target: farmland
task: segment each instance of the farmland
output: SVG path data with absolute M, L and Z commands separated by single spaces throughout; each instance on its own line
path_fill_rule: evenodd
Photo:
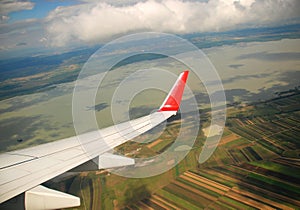
M 271 101 L 263 105 L 262 104 L 258 104 L 256 109 L 259 110 L 255 113 L 251 114 L 246 113 L 238 118 L 237 117 L 229 118 L 228 121 L 230 130 L 256 144 L 260 144 L 269 150 L 277 154 L 283 156 L 292 157 L 299 157 L 299 147 L 300 149 L 299 135 L 300 127 L 299 129 L 300 119 L 300 95 L 295 95 L 290 97 Z M 263 114 L 267 106 L 268 112 L 272 111 L 274 114 Z
M 300 203 L 296 197 L 292 198 L 264 187 L 256 182 L 247 177 L 254 173 L 252 170 L 247 171 L 239 167 L 225 166 L 227 167 L 211 168 L 201 172 L 186 171 L 175 180 L 165 187 L 161 189 L 149 198 L 129 207 L 129 209 L 133 209 L 141 207 L 141 203 L 155 209 L 158 205 L 161 209 L 183 209 L 201 209 L 205 208 L 216 209 L 255 209 L 259 208 L 264 209 L 295 209 Z M 265 196 L 266 193 L 271 196 Z
M 70 193 L 80 196 L 84 205 L 80 208 L 97 209 L 209 209 L 298 209 L 300 205 L 300 172 L 299 147 L 300 98 L 299 94 L 293 94 L 287 97 L 274 99 L 268 101 L 255 104 L 240 106 L 232 106 L 228 108 L 228 120 L 221 140 L 216 150 L 209 160 L 199 165 L 197 160 L 205 139 L 201 131 L 193 148 L 185 158 L 177 166 L 158 176 L 140 179 L 126 178 L 104 171 L 84 173 L 71 179 L 58 187 L 67 189 Z M 167 125 L 167 130 L 156 140 L 145 144 L 130 142 L 117 148 L 129 156 L 136 157 L 159 154 L 172 144 L 179 128 L 179 121 L 174 120 Z M 140 138 L 145 139 L 147 135 L 151 136 L 151 132 Z M 202 125 L 208 123 L 204 121 Z

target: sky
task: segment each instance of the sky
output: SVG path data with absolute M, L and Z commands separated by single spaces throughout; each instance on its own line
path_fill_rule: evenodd
M 299 12 L 300 4 L 300 0 L 127 0 L 101 0 L 97 1 L 91 0 L 38 0 L 34 1 L 18 0 L 0 0 L 0 60 L 2 55 L 20 55 L 32 52 L 36 53 L 66 49 L 70 49 L 83 46 L 105 43 L 123 35 L 139 32 L 150 31 L 171 33 L 174 34 L 185 34 L 205 32 L 218 32 L 246 28 L 275 26 L 289 24 L 300 23 L 300 16 Z

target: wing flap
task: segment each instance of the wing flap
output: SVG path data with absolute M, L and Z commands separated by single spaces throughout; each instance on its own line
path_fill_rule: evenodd
M 40 185 L 36 187 L 32 189 L 31 189 L 25 193 L 25 209 L 36 210 L 40 210 L 59 209 L 73 207 L 80 206 L 80 198 L 76 197 L 72 195 L 47 188 L 43 186 Z
M 96 158 L 96 161 L 94 158 L 94 160 L 98 166 L 98 169 L 101 169 L 118 167 L 132 165 L 136 164 L 135 163 L 134 159 L 123 156 L 111 154 L 109 153 L 104 153 Z
M 1 179 L 5 182 L 0 185 L 0 203 L 5 201 L 40 184 L 57 176 L 75 167 L 79 164 L 81 164 L 89 160 L 88 156 L 82 151 L 82 152 L 71 159 L 67 161 L 60 160 L 56 157 L 56 153 L 49 156 L 43 157 L 5 169 L 0 171 Z M 16 175 L 20 173 L 22 175 Z

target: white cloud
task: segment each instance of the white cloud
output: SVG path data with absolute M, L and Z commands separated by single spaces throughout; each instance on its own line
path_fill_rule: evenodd
M 38 19 L 26 19 L 24 20 L 11 23 L 6 23 L 0 24 L 0 41 L 2 49 L 8 52 L 4 55 L 5 56 L 10 55 L 9 51 L 16 50 L 20 49 L 20 47 L 25 48 L 40 48 L 41 46 L 40 42 L 38 42 L 39 39 L 44 36 L 44 32 L 43 30 L 41 21 Z M 27 45 L 18 45 L 18 43 L 27 43 Z M 1 53 L 0 57 L 4 57 Z M 25 53 L 27 52 L 23 50 L 24 54 Z
M 0 23 L 0 35 L 2 36 L 6 35 L 5 34 L 9 36 L 12 34 L 24 34 L 24 31 L 30 30 L 31 28 L 35 28 L 40 27 L 41 21 L 40 21 L 37 19 L 26 19 L 24 20 L 18 21 L 11 23 Z
M 2 0 L 0 6 L 0 14 L 2 15 L 6 15 L 12 12 L 14 12 L 24 10 L 30 10 L 34 7 L 34 3 L 30 2 L 31 1 L 27 1 L 9 0 Z
M 1 15 L 0 20 L 0 22 L 4 22 L 10 19 L 9 18 L 9 17 L 5 15 Z
M 138 31 L 150 31 L 167 32 L 180 34 L 210 31 L 219 31 L 251 26 L 252 27 L 287 23 L 287 21 L 299 20 L 298 10 L 300 3 L 298 0 L 213 0 L 204 1 L 162 0 L 150 0 L 139 2 L 131 1 L 131 4 L 125 5 L 120 5 L 120 1 L 115 0 L 116 3 L 112 5 L 107 3 L 108 1 L 64 7 L 59 7 L 50 13 L 46 19 L 46 29 L 48 34 L 48 38 L 52 39 L 52 44 L 58 46 L 68 45 L 74 41 L 80 41 L 87 43 L 103 41 L 111 39 L 111 37 Z

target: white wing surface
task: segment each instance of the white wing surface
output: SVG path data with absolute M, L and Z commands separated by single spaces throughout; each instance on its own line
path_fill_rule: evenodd
M 4 153 L 0 155 L 0 204 L 18 195 L 25 193 L 25 208 L 30 209 L 47 209 L 71 207 L 80 205 L 79 198 L 63 193 L 48 189 L 39 185 L 84 163 L 96 158 L 100 164 L 99 169 L 103 165 L 107 167 L 117 166 L 107 154 L 111 149 L 153 128 L 175 114 L 179 108 L 184 88 L 188 75 L 188 71 L 184 71 L 179 77 L 162 105 L 158 111 L 149 115 L 133 120 L 103 129 L 45 144 L 25 149 Z M 126 166 L 126 158 L 124 164 Z

